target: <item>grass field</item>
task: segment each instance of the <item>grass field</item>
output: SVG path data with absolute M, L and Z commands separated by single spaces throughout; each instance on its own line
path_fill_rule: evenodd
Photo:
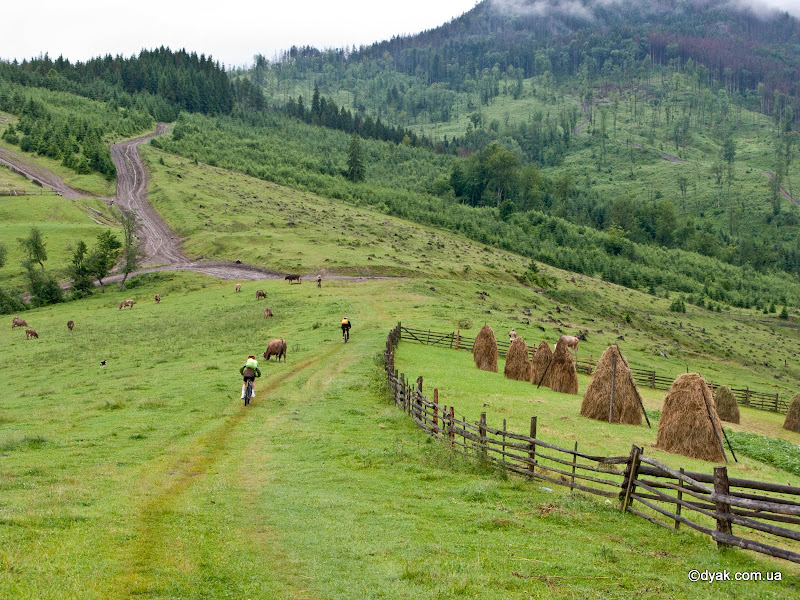
M 471 334 L 485 321 L 501 336 L 512 327 L 532 343 L 584 329 L 579 355 L 598 357 L 608 344 L 618 342 L 632 365 L 674 376 L 690 368 L 717 382 L 791 395 L 800 379 L 798 323 L 742 309 L 717 313 L 691 306 L 680 316 L 667 310 L 671 301 L 547 267 L 539 267 L 555 287 L 542 293 L 515 282 L 530 262 L 518 256 L 362 209 L 354 209 L 346 231 L 337 226 L 339 203 L 147 149 L 153 203 L 180 234 L 190 257 L 234 259 L 286 271 L 397 275 L 403 278 L 354 281 L 326 279 L 322 289 L 280 281 L 243 282 L 243 293 L 234 294 L 234 284 L 188 273 L 157 273 L 135 278 L 123 294 L 114 287 L 85 300 L 25 312 L 23 316 L 42 337 L 26 341 L 21 330 L 4 330 L 0 358 L 13 376 L 0 379 L 0 598 L 571 598 L 688 597 L 784 598 L 798 593 L 797 567 L 738 550 L 719 552 L 710 540 L 686 531 L 669 533 L 598 500 L 506 476 L 444 452 L 388 402 L 379 361 L 386 333 L 398 320 L 410 326 Z M 542 438 L 624 452 L 636 441 L 670 464 L 707 470 L 708 464 L 650 450 L 655 431 L 612 427 L 577 417 L 578 400 L 474 370 L 468 353 L 401 344 L 397 363 L 472 420 L 485 410 L 490 423 L 524 431 L 531 415 L 538 415 Z M 263 364 L 253 404 L 246 410 L 239 399 L 239 367 L 250 352 L 259 357 L 272 337 L 288 339 L 288 362 Z M 701 585 L 686 580 L 692 568 L 782 572 L 784 582 Z M 744 409 L 741 430 L 799 442 L 791 433 L 779 431 L 781 416 Z M 799 478 L 745 457 L 735 472 L 783 482 Z M 342 344 L 337 325 L 344 313 L 355 323 L 350 344 Z M 53 207 L 35 216 L 42 229 L 60 225 Z M 642 389 L 648 409 L 659 409 L 662 393 Z M 8 205 L 9 220 L 18 219 L 25 205 Z M 132 310 L 117 309 L 125 297 L 137 302 Z M 265 303 L 252 298 L 259 287 L 269 294 Z M 263 319 L 263 307 L 273 308 L 275 319 Z
M 738 551 L 719 552 L 705 538 L 685 532 L 669 534 L 593 499 L 506 478 L 443 452 L 388 403 L 377 358 L 387 330 L 399 316 L 434 322 L 441 305 L 415 281 L 332 281 L 321 290 L 274 281 L 244 283 L 243 293 L 235 295 L 232 284 L 188 273 L 146 275 L 123 294 L 137 301 L 133 310 L 118 311 L 121 292 L 112 291 L 73 303 L 29 311 L 25 318 L 40 331 L 41 339 L 26 341 L 19 330 L 4 332 L 0 360 L 14 367 L 13 376 L 0 380 L 0 490 L 0 596 L 12 598 L 461 598 L 647 598 L 734 595 L 740 598 L 787 597 L 797 592 L 796 568 Z M 240 404 L 238 368 L 248 353 L 259 355 L 269 337 L 287 337 L 289 362 L 265 364 L 254 402 L 248 410 Z M 702 586 L 689 583 L 685 574 L 692 568 L 782 572 L 783 583 Z M 250 291 L 263 287 L 276 317 L 266 321 Z M 342 345 L 336 324 L 344 312 L 354 320 L 352 342 Z M 480 311 L 480 301 L 473 298 L 463 309 L 470 314 Z M 435 379 L 437 366 L 427 363 L 424 369 Z M 70 318 L 77 324 L 71 334 L 63 324 Z M 163 294 L 160 306 L 151 301 L 154 292 Z
M 24 258 L 17 240 L 28 236 L 33 226 L 39 227 L 45 242 L 48 259 L 45 263 L 46 268 L 65 279 L 65 269 L 70 263 L 71 249 L 79 239 L 83 239 L 91 248 L 98 234 L 106 227 L 93 222 L 88 216 L 90 212 L 85 205 L 111 216 L 107 206 L 101 201 L 91 198 L 71 200 L 46 191 L 34 185 L 23 177 L 12 172 L 4 166 L 0 166 L 0 190 L 17 190 L 36 194 L 29 196 L 0 196 L 0 239 L 5 244 L 8 253 L 5 266 L 0 269 L 0 285 L 18 288 L 23 284 L 24 270 L 21 264 Z

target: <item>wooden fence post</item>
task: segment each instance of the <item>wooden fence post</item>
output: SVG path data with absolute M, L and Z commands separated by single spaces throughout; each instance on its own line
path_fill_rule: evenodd
M 433 412 L 433 430 L 435 434 L 439 434 L 438 419 L 438 413 L 439 409 L 438 402 L 438 388 L 435 388 L 433 394 L 433 405 L 434 403 Z
M 456 349 L 460 349 L 460 329 L 458 329 L 456 335 Z
M 572 492 L 574 486 L 576 469 L 576 465 L 578 446 L 577 440 L 574 444 L 574 448 L 575 454 L 573 454 L 572 471 L 571 479 L 570 484 L 570 492 Z
M 528 454 L 530 462 L 528 466 L 529 476 L 533 477 L 535 473 L 535 458 L 536 450 L 535 443 L 531 440 Z M 530 438 L 536 439 L 537 425 L 537 416 L 532 416 L 530 424 Z
M 486 417 L 486 413 L 482 411 L 480 418 L 479 428 L 480 448 L 479 448 L 481 455 L 482 460 L 487 460 L 487 440 L 486 442 L 487 435 L 486 426 L 487 428 Z
M 640 464 L 640 458 L 642 449 L 634 444 L 632 448 L 625 474 L 625 478 L 623 482 L 624 491 L 620 495 L 620 510 L 626 511 L 631 503 L 631 495 L 635 488 L 634 483 L 638 475 L 638 471 Z
M 655 370 L 653 370 L 651 376 L 651 383 L 650 387 L 654 389 L 655 389 L 655 380 L 656 374 Z
M 726 466 L 715 466 L 713 474 L 714 488 L 715 494 L 729 495 L 729 483 Z M 732 535 L 732 529 L 731 522 L 728 520 L 717 518 L 717 531 L 724 534 Z M 716 512 L 722 514 L 730 514 L 730 505 L 726 503 L 717 501 L 715 502 L 716 508 Z M 722 542 L 718 541 L 718 548 L 728 547 L 729 545 Z
M 750 393 L 749 386 L 746 386 L 745 393 L 745 405 L 749 406 L 750 404 Z
M 413 407 L 414 413 L 420 420 L 424 422 L 423 413 L 422 395 L 423 381 L 423 377 L 419 376 L 417 379 L 417 389 L 416 387 L 417 394 L 414 394 L 414 400 Z
M 778 405 L 779 397 L 777 392 L 775 395 L 774 410 L 774 412 L 778 413 Z
M 453 406 L 450 406 L 449 411 L 449 415 L 448 431 L 450 439 L 451 449 L 454 449 L 455 443 L 454 439 L 455 439 L 454 423 L 455 415 Z
M 680 503 L 676 503 L 676 516 L 680 516 L 681 514 L 682 505 Z M 676 517 L 674 526 L 675 530 L 679 530 L 680 522 Z M 678 490 L 677 495 L 678 500 L 682 500 L 683 494 L 681 490 Z M 684 486 L 683 479 L 679 479 L 678 485 L 681 489 Z M 684 473 L 684 468 L 680 467 L 680 472 L 682 476 Z

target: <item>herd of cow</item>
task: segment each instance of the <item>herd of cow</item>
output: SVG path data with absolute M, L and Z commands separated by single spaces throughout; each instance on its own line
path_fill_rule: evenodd
M 274 355 L 279 363 L 282 357 L 286 362 L 286 355 L 287 345 L 285 339 L 281 338 L 271 340 L 268 344 L 266 350 L 263 355 L 267 361 Z M 26 334 L 26 339 L 39 338 L 38 334 L 34 329 L 30 328 L 27 322 L 23 319 L 15 316 L 12 321 L 12 330 L 18 327 L 25 328 Z M 125 308 L 133 308 L 135 300 L 127 299 L 120 303 L 119 308 L 121 310 Z M 267 298 L 266 293 L 260 289 L 256 291 L 256 299 Z M 264 312 L 265 319 L 275 316 L 270 308 L 266 308 Z M 68 330 L 73 331 L 74 325 L 74 321 L 70 320 L 67 323 Z M 154 299 L 157 304 L 160 304 L 161 298 L 161 294 L 156 294 Z M 235 292 L 241 292 L 241 284 L 235 284 Z

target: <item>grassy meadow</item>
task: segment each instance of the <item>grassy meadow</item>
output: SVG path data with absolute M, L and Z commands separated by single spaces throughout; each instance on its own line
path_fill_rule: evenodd
M 28 196 L 10 196 L 0 195 L 0 238 L 7 248 L 6 264 L 0 270 L 0 285 L 19 288 L 23 285 L 25 272 L 21 264 L 24 257 L 17 240 L 28 236 L 32 227 L 38 227 L 42 233 L 48 258 L 44 265 L 47 269 L 56 273 L 62 278 L 66 278 L 66 268 L 70 263 L 72 250 L 77 240 L 82 239 L 91 247 L 97 236 L 107 226 L 99 225 L 89 218 L 90 212 L 86 206 L 98 210 L 111 217 L 108 207 L 102 201 L 92 198 L 68 199 L 37 186 L 4 166 L 0 166 L 0 190 L 16 190 L 32 194 Z
M 239 295 L 233 284 L 193 274 L 163 273 L 138 277 L 124 294 L 114 288 L 85 300 L 26 312 L 25 317 L 40 333 L 40 339 L 26 341 L 19 330 L 5 332 L 0 357 L 14 375 L 0 380 L 0 488 L 0 596 L 12 598 L 464 598 L 618 598 L 703 597 L 733 594 L 741 598 L 785 597 L 796 593 L 798 580 L 795 567 L 739 551 L 719 552 L 708 540 L 688 532 L 669 534 L 598 500 L 507 477 L 445 453 L 388 402 L 378 358 L 387 331 L 398 317 L 430 324 L 453 306 L 413 280 L 328 281 L 321 291 L 312 285 L 288 286 L 281 281 L 245 282 Z M 268 339 L 280 336 L 288 339 L 288 362 L 263 364 L 254 404 L 242 407 L 238 369 L 249 352 L 260 356 Z M 782 572 L 784 582 L 709 586 L 689 583 L 685 574 L 692 568 Z M 346 313 L 355 323 L 350 344 L 341 343 L 337 322 Z M 467 315 L 479 315 L 483 304 L 475 298 L 462 301 Z M 440 367 L 429 362 L 424 370 L 432 384 Z M 267 302 L 256 302 L 252 293 L 258 287 L 268 292 Z M 126 296 L 137 301 L 133 310 L 116 308 Z M 262 318 L 265 304 L 275 311 L 275 319 Z M 70 334 L 64 323 L 71 318 L 77 324 Z M 151 301 L 155 292 L 163 295 L 160 306 Z M 403 362 L 410 346 L 401 346 Z
M 148 147 L 142 150 L 151 173 L 151 201 L 179 234 L 189 257 L 242 261 L 275 270 L 387 277 L 358 280 L 324 279 L 323 289 L 276 280 L 243 283 L 242 294 L 234 293 L 234 283 L 191 273 L 155 273 L 133 278 L 124 293 L 114 286 L 87 299 L 28 311 L 22 315 L 41 337 L 26 341 L 22 330 L 4 330 L 0 358 L 10 375 L 0 381 L 0 598 L 498 598 L 783 598 L 797 594 L 800 573 L 794 565 L 739 550 L 718 551 L 708 539 L 688 531 L 666 532 L 601 500 L 508 476 L 443 451 L 389 403 L 380 358 L 387 331 L 396 323 L 472 335 L 487 321 L 500 338 L 511 327 L 532 343 L 583 330 L 580 355 L 598 357 L 610 343 L 618 342 L 632 365 L 672 375 L 695 369 L 715 382 L 792 395 L 800 378 L 800 336 L 794 311 L 788 321 L 741 308 L 715 312 L 688 305 L 686 315 L 669 312 L 670 300 L 540 265 L 553 288 L 539 291 L 516 283 L 530 259 L 362 208 L 345 207 L 326 198 L 201 164 Z M 583 450 L 626 452 L 635 441 L 650 449 L 656 430 L 611 427 L 577 417 L 577 399 L 474 370 L 469 353 L 400 344 L 397 367 L 441 391 L 441 399 L 472 420 L 485 410 L 490 423 L 524 431 L 531 415 L 538 415 L 541 437 L 558 443 L 579 440 Z M 264 364 L 252 406 L 242 407 L 238 369 L 249 353 L 260 358 L 269 338 L 288 340 L 288 362 Z M 691 584 L 686 572 L 693 569 L 781 571 L 783 582 Z M 790 432 L 779 431 L 781 416 L 744 409 L 741 430 L 800 443 Z M 59 212 L 45 203 L 35 217 L 48 242 L 64 213 L 97 227 L 64 198 Z M 735 473 L 779 481 L 800 481 L 797 476 L 745 457 Z M 669 464 L 707 470 L 710 464 L 656 452 Z M 351 341 L 343 345 L 337 323 L 346 313 L 354 324 Z M 663 393 L 642 388 L 647 408 L 659 409 Z M 8 222 L 21 218 L 26 205 L 7 205 Z M 125 298 L 135 299 L 134 309 L 117 309 Z M 253 298 L 259 287 L 268 293 L 265 303 Z M 277 317 L 262 317 L 268 305 Z

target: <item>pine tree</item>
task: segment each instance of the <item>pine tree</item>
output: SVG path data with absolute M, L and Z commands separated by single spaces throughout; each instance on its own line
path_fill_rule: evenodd
M 363 160 L 363 156 L 358 135 L 354 133 L 352 137 L 348 152 L 348 166 L 347 175 L 350 180 L 354 182 L 364 181 L 366 172 Z

